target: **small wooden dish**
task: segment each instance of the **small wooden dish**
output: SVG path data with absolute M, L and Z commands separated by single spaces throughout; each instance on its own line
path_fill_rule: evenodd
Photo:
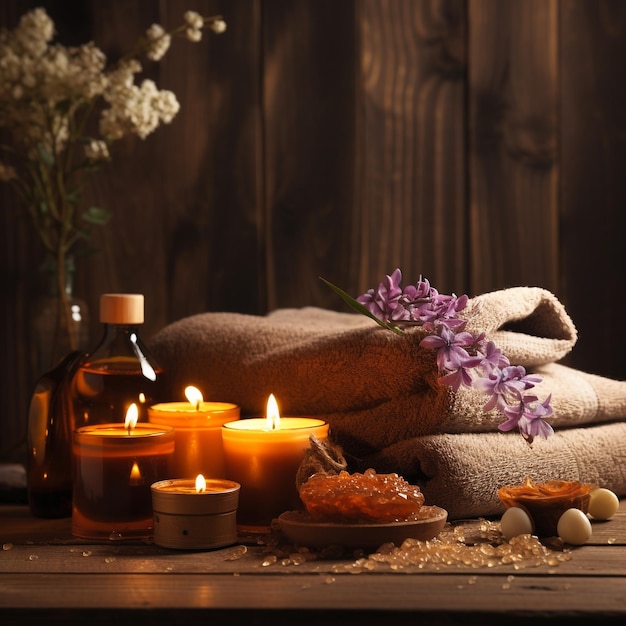
M 289 540 L 298 545 L 317 548 L 335 545 L 346 547 L 377 548 L 386 543 L 393 543 L 398 547 L 407 537 L 423 541 L 435 538 L 442 530 L 447 520 L 447 511 L 437 506 L 423 506 L 420 511 L 420 518 L 416 520 L 386 523 L 342 523 L 313 521 L 305 511 L 287 511 L 278 517 L 279 527 Z

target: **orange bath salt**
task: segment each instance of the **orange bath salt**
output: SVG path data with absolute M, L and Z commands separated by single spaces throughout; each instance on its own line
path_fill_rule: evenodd
M 315 474 L 300 487 L 300 497 L 311 518 L 316 521 L 356 523 L 363 522 L 386 523 L 416 519 L 424 502 L 424 496 L 419 487 L 410 484 L 397 474 L 378 474 L 372 469 L 368 469 L 362 474 L 343 471 L 337 475 Z

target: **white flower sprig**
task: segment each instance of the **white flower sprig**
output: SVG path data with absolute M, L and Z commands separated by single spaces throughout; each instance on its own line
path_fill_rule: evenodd
M 38 8 L 24 15 L 14 31 L 0 31 L 0 72 L 3 78 L 0 84 L 0 126 L 7 129 L 13 141 L 13 147 L 4 146 L 8 161 L 0 164 L 0 180 L 12 180 L 21 173 L 12 161 L 30 160 L 41 161 L 42 149 L 53 159 L 69 148 L 71 144 L 88 140 L 87 157 L 91 161 L 109 158 L 109 153 L 102 146 L 94 151 L 92 138 L 85 137 L 87 120 L 93 115 L 99 116 L 100 141 L 108 144 L 129 134 L 145 138 L 161 124 L 171 122 L 181 107 L 172 91 L 158 89 L 153 81 L 145 80 L 139 85 L 135 85 L 135 76 L 143 70 L 138 58 L 143 54 L 152 61 L 160 61 L 168 50 L 173 37 L 182 36 L 193 42 L 200 42 L 204 27 L 218 34 L 226 31 L 226 24 L 220 16 L 205 18 L 193 11 L 186 11 L 182 25 L 168 32 L 160 24 L 153 24 L 139 40 L 131 52 L 112 66 L 107 67 L 105 54 L 91 42 L 78 47 L 69 48 L 53 42 L 54 24 L 43 8 Z
M 77 47 L 66 47 L 53 41 L 56 27 L 44 9 L 38 8 L 23 15 L 15 29 L 0 31 L 0 126 L 11 140 L 9 145 L 0 145 L 0 182 L 9 182 L 25 208 L 47 253 L 56 261 L 58 292 L 63 300 L 65 293 L 64 261 L 79 241 L 89 237 L 88 225 L 103 225 L 111 215 L 106 209 L 84 206 L 81 192 L 85 176 L 111 159 L 110 145 L 128 135 L 145 138 L 161 125 L 171 123 L 181 107 L 174 93 L 157 87 L 152 79 L 135 84 L 136 76 L 142 71 L 141 56 L 153 61 L 162 60 L 175 36 L 194 42 L 200 42 L 204 28 L 218 34 L 227 30 L 222 16 L 204 17 L 192 10 L 184 13 L 182 24 L 169 31 L 157 23 L 150 26 L 131 51 L 114 64 L 108 65 L 105 54 L 91 42 Z

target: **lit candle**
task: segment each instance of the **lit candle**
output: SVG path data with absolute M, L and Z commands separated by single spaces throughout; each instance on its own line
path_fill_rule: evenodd
M 155 482 L 169 477 L 174 450 L 174 429 L 141 423 L 137 425 L 137 405 L 131 404 L 127 411 L 124 425 L 118 424 L 105 424 L 81 427 L 73 433 L 74 477 L 72 523 L 72 532 L 76 537 L 102 539 L 146 538 L 152 536 L 153 522 L 151 495 L 151 485 Z
M 152 503 L 154 515 L 154 542 L 161 547 L 183 549 L 209 549 L 227 546 L 237 542 L 236 516 L 240 486 L 237 482 L 221 479 L 205 479 L 201 473 L 194 479 L 175 479 L 160 481 L 152 485 Z
M 266 418 L 250 418 L 227 423 L 222 428 L 222 432 L 226 470 L 226 477 L 239 483 L 241 487 L 237 517 L 237 526 L 244 531 L 263 531 L 268 529 L 273 519 L 285 511 L 302 507 L 295 484 L 297 471 L 309 446 L 309 439 L 312 434 L 321 440 L 327 439 L 329 427 L 324 420 L 301 417 L 281 417 L 274 396 L 270 395 L 267 405 Z
M 188 402 L 177 402 L 159 403 L 148 408 L 149 421 L 154 424 L 166 425 L 175 429 L 175 448 L 172 473 L 171 478 L 183 478 L 202 474 L 206 477 L 223 477 L 225 472 L 221 430 L 222 424 L 239 419 L 240 411 L 238 405 L 222 402 L 205 402 L 201 393 L 196 387 L 190 386 L 184 389 Z

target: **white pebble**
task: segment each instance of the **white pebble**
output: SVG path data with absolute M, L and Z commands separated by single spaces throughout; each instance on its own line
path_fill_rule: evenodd
M 589 515 L 597 520 L 608 520 L 619 510 L 619 499 L 615 493 L 605 488 L 597 488 L 592 491 L 590 495 L 590 500 L 588 510 Z
M 557 524 L 557 532 L 562 541 L 574 545 L 582 545 L 591 537 L 592 531 L 591 524 L 588 517 L 582 510 L 575 508 L 569 508 L 561 516 Z
M 502 534 L 507 540 L 517 536 L 525 534 L 533 534 L 534 530 L 534 524 L 530 516 L 520 507 L 511 507 L 506 510 L 502 516 L 500 524 Z

